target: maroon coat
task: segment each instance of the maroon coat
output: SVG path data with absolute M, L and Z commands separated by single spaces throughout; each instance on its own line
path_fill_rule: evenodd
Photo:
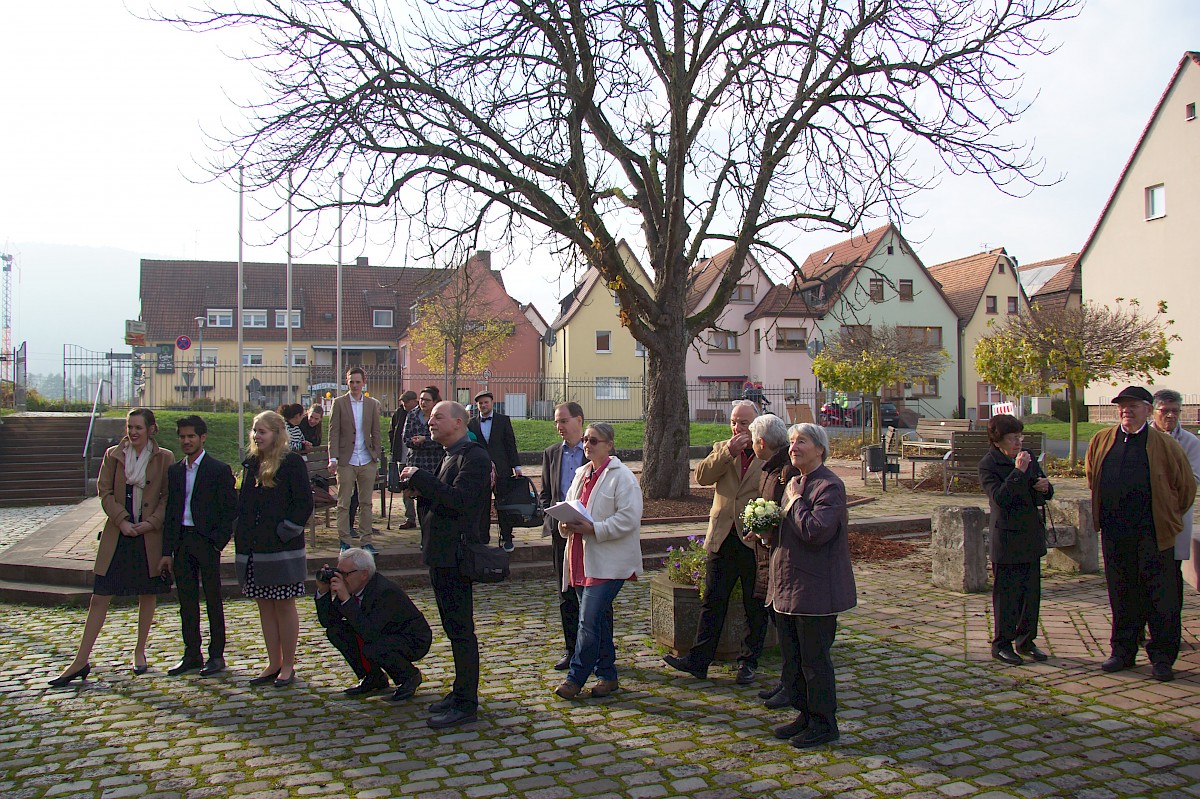
M 807 476 L 793 478 L 785 496 L 794 499 L 786 507 L 772 554 L 770 587 L 767 602 L 778 612 L 796 615 L 835 615 L 856 606 L 856 589 L 851 563 L 848 539 L 848 510 L 844 482 L 823 464 Z

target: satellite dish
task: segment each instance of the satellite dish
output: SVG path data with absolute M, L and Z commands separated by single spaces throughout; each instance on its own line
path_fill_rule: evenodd
M 543 337 L 545 344 L 550 347 L 556 346 L 557 335 L 553 328 L 547 330 Z

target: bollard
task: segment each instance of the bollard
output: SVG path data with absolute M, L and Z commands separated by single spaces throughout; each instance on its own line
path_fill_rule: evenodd
M 1090 574 L 1099 573 L 1099 537 L 1093 522 L 1091 503 L 1090 499 L 1052 499 L 1047 504 L 1047 532 L 1049 549 L 1046 558 L 1047 568 L 1077 573 Z M 1050 529 L 1050 519 L 1056 528 L 1063 528 L 1064 535 L 1056 537 Z M 1072 530 L 1074 539 L 1066 533 L 1067 528 Z
M 933 531 L 931 541 L 932 579 L 935 586 L 963 593 L 976 593 L 988 590 L 988 513 L 979 507 L 966 507 L 946 506 L 936 509 L 932 525 Z

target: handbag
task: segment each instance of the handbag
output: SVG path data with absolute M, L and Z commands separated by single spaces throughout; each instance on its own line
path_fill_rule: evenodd
M 388 491 L 392 493 L 399 493 L 405 488 L 402 484 L 400 476 L 401 469 L 403 468 L 400 462 L 393 460 L 388 462 L 387 467 L 387 481 Z
M 541 528 L 544 524 L 545 516 L 540 497 L 531 480 L 527 476 L 509 478 L 507 491 L 503 499 L 497 502 L 496 509 L 498 520 L 513 527 L 532 528 Z
M 460 540 L 457 556 L 459 572 L 464 578 L 473 582 L 493 584 L 502 582 L 508 577 L 510 569 L 508 553 L 501 549 L 476 541 Z

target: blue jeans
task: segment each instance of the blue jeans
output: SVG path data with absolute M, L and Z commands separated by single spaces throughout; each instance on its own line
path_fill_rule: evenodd
M 585 684 L 593 672 L 601 680 L 616 680 L 617 676 L 613 624 L 612 605 L 625 580 L 615 579 L 606 581 L 598 585 L 574 588 L 579 596 L 579 623 L 576 644 L 566 680 L 581 686 Z

